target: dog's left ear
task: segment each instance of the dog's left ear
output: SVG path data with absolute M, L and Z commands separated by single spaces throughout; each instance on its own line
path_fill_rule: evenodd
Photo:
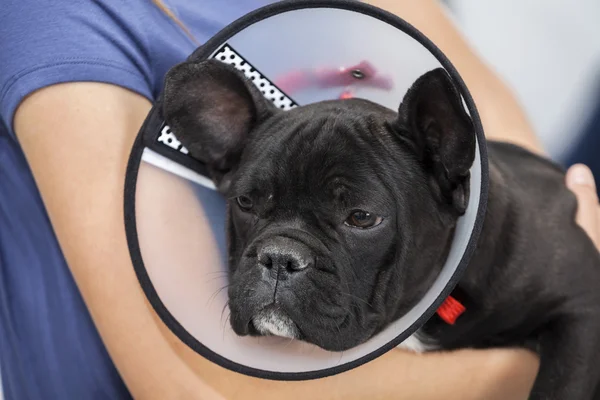
M 163 116 L 177 137 L 188 150 L 190 155 L 206 164 L 219 191 L 226 194 L 231 178 L 231 172 L 240 161 L 242 150 L 253 129 L 274 113 L 278 111 L 243 74 L 231 66 L 216 60 L 209 60 L 201 62 L 184 62 L 172 68 L 166 75 L 163 96 Z
M 441 67 L 423 75 L 414 83 L 405 96 L 399 108 L 398 129 L 401 135 L 411 142 L 424 167 L 430 176 L 430 185 L 438 201 L 451 205 L 460 216 L 464 213 L 468 204 L 470 171 L 475 155 L 475 135 L 473 125 L 462 104 L 460 95 L 446 71 Z

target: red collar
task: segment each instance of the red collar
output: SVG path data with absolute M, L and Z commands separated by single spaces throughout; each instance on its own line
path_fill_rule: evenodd
M 440 306 L 437 311 L 438 316 L 448 324 L 453 325 L 458 317 L 465 312 L 466 308 L 457 300 L 453 296 L 448 296 Z

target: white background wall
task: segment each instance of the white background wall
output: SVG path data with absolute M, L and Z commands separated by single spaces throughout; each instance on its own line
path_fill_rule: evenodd
M 560 157 L 568 149 L 588 117 L 593 104 L 591 97 L 600 91 L 600 0 L 447 0 L 448 4 L 458 25 L 472 45 L 512 88 L 516 94 L 548 151 L 555 157 Z

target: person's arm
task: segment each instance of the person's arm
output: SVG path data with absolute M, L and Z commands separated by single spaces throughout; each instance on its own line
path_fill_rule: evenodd
M 342 374 L 318 380 L 305 382 L 279 382 L 257 381 L 241 384 L 233 382 L 238 387 L 231 387 L 231 399 L 243 400 L 248 398 L 266 400 L 278 400 L 282 398 L 293 400 L 318 399 L 335 400 L 431 400 L 507 400 L 527 400 L 538 365 L 537 359 L 533 354 L 518 350 L 492 350 L 486 351 L 466 350 L 444 353 L 444 352 L 419 355 L 396 350 L 388 353 L 365 365 Z
M 103 340 L 119 371 L 136 399 L 192 398 L 219 399 L 210 387 L 204 384 L 175 354 L 158 329 L 143 295 L 131 264 L 125 237 L 123 211 L 123 186 L 127 159 L 135 136 L 150 108 L 150 103 L 141 96 L 115 86 L 93 83 L 69 83 L 41 89 L 25 99 L 15 115 L 14 127 L 32 170 L 66 259 Z
M 475 102 L 480 115 L 487 139 L 511 142 L 539 154 L 545 154 L 541 144 L 527 118 L 514 95 L 496 74 L 472 49 L 456 28 L 438 1 L 434 0 L 367 0 L 366 2 L 400 16 L 427 36 L 449 59 L 464 80 Z

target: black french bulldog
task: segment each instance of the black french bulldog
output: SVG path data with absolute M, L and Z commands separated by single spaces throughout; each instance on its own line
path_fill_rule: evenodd
M 162 115 L 193 157 L 205 162 L 219 191 L 228 198 L 228 228 L 230 276 L 229 299 L 232 329 L 239 335 L 276 335 L 304 340 L 328 350 L 339 351 L 361 344 L 409 310 L 428 289 L 444 264 L 458 219 L 465 211 L 469 197 L 469 171 L 475 157 L 474 127 L 448 74 L 441 68 L 426 73 L 414 83 L 396 112 L 362 99 L 320 102 L 286 111 L 279 110 L 233 67 L 211 60 L 198 63 L 186 62 L 175 67 L 166 75 Z M 464 347 L 528 346 L 540 353 L 541 365 L 531 399 L 592 400 L 600 380 L 600 370 L 594 366 L 600 359 L 600 254 L 588 237 L 574 222 L 576 200 L 563 184 L 564 172 L 550 162 L 513 145 L 489 141 L 489 203 L 482 233 L 475 253 L 454 294 L 467 309 L 452 326 L 435 316 L 411 339 L 427 349 L 454 349 Z

